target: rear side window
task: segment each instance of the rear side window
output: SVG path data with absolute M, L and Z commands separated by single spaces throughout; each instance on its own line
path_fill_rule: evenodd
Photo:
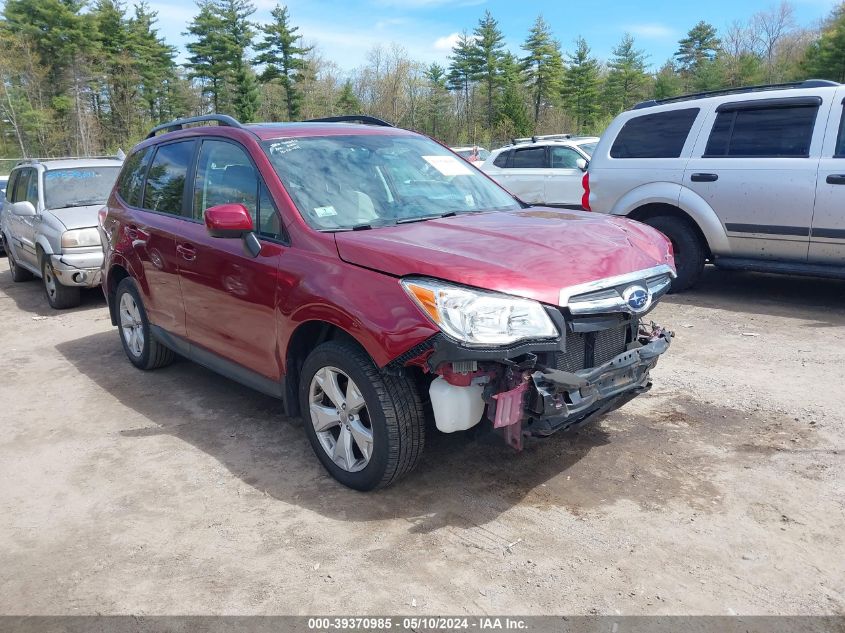
M 135 207 L 140 207 L 144 182 L 144 174 L 147 163 L 146 159 L 150 154 L 149 148 L 145 148 L 132 154 L 126 161 L 125 165 L 117 186 L 118 193 L 123 200 L 129 205 Z
M 611 147 L 610 154 L 612 158 L 679 158 L 691 128 L 699 112 L 699 108 L 688 108 L 644 115 L 630 119 L 623 126 Z
M 818 106 L 801 106 L 799 107 L 777 107 L 753 109 L 741 109 L 719 112 L 708 140 L 704 155 L 706 157 L 808 157 Z
M 168 144 L 158 147 L 147 174 L 143 200 L 143 208 L 153 211 L 176 215 L 180 215 L 182 211 L 184 190 L 187 174 L 194 148 L 194 141 L 183 141 Z
M 501 152 L 494 160 L 492 164 L 498 167 L 503 168 L 507 166 L 508 159 L 510 155 L 510 151 Z
M 545 147 L 531 148 L 514 150 L 511 168 L 542 168 L 546 167 L 546 154 Z

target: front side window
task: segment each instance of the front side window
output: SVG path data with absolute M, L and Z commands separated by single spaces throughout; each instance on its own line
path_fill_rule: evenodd
M 845 158 L 845 107 L 843 107 L 843 113 L 840 121 L 836 146 L 834 153 L 834 158 Z
M 232 143 L 214 140 L 207 140 L 202 143 L 199 154 L 194 188 L 192 218 L 199 220 L 203 219 L 205 210 L 220 204 L 236 203 L 244 205 L 250 214 L 256 231 L 265 237 L 282 238 L 281 225 L 270 195 L 245 151 L 240 147 Z
M 610 157 L 620 159 L 643 158 L 676 158 L 680 157 L 688 135 L 699 112 L 699 108 L 686 108 L 639 116 L 628 120 L 619 132 L 610 150 Z
M 7 183 L 6 182 L 5 197 L 8 202 L 14 202 L 14 189 L 16 181 L 21 171 L 16 171 L 11 174 Z
M 573 149 L 566 147 L 551 147 L 551 167 L 561 169 L 578 169 L 577 160 L 584 158 Z
M 545 147 L 536 147 L 538 148 L 515 149 L 511 165 L 512 168 L 543 168 L 547 167 L 546 160 L 546 151 Z
M 129 205 L 135 207 L 140 207 L 143 190 L 145 172 L 151 152 L 150 148 L 145 148 L 134 153 L 127 159 L 118 182 L 118 193 L 123 200 Z
M 315 229 L 331 231 L 369 228 L 463 213 L 520 209 L 520 205 L 513 197 L 465 162 L 438 144 L 423 137 L 385 134 L 285 138 L 265 141 L 262 145 L 279 177 L 305 220 Z
M 801 106 L 799 107 L 779 107 L 727 110 L 718 113 L 715 121 L 704 153 L 705 157 L 808 157 L 818 106 Z
M 147 174 L 143 200 L 143 208 L 157 212 L 178 215 L 182 212 L 184 188 L 188 170 L 194 149 L 194 141 L 183 141 L 163 145 L 158 147 Z
M 16 180 L 12 200 L 12 202 L 19 202 L 27 200 L 27 193 L 29 188 L 31 177 L 34 173 L 34 170 L 27 168 L 19 171 Z M 35 180 L 37 181 L 37 176 Z
M 84 167 L 49 170 L 44 173 L 45 208 L 53 210 L 92 205 L 103 205 L 107 201 L 120 169 L 117 165 L 104 167 Z

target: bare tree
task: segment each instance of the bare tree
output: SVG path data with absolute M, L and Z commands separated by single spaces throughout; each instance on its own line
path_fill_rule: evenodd
M 794 8 L 789 2 L 783 0 L 780 4 L 765 11 L 758 12 L 751 17 L 750 26 L 753 39 L 757 52 L 763 60 L 766 68 L 766 79 L 773 82 L 776 78 L 776 61 L 779 46 L 795 27 Z

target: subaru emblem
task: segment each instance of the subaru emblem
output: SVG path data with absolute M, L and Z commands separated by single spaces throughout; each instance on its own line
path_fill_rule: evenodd
M 632 313 L 638 314 L 647 310 L 651 303 L 651 294 L 647 288 L 639 285 L 632 285 L 625 289 L 622 294 L 623 299 Z

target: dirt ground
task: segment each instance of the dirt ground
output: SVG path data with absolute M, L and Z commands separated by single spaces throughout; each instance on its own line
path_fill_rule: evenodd
M 577 432 L 532 442 L 521 455 L 490 439 L 440 435 L 432 439 L 419 470 L 389 490 L 365 495 L 340 488 L 320 468 L 298 422 L 283 418 L 275 401 L 184 361 L 157 372 L 141 373 L 127 362 L 99 291 L 89 292 L 80 308 L 63 312 L 49 310 L 38 281 L 13 285 L 3 260 L 0 276 L 0 425 L 0 614 L 737 614 L 844 614 L 845 605 L 845 282 L 708 271 L 698 290 L 663 301 L 653 318 L 677 332 L 674 344 L 653 373 L 654 389 L 604 420 Z

